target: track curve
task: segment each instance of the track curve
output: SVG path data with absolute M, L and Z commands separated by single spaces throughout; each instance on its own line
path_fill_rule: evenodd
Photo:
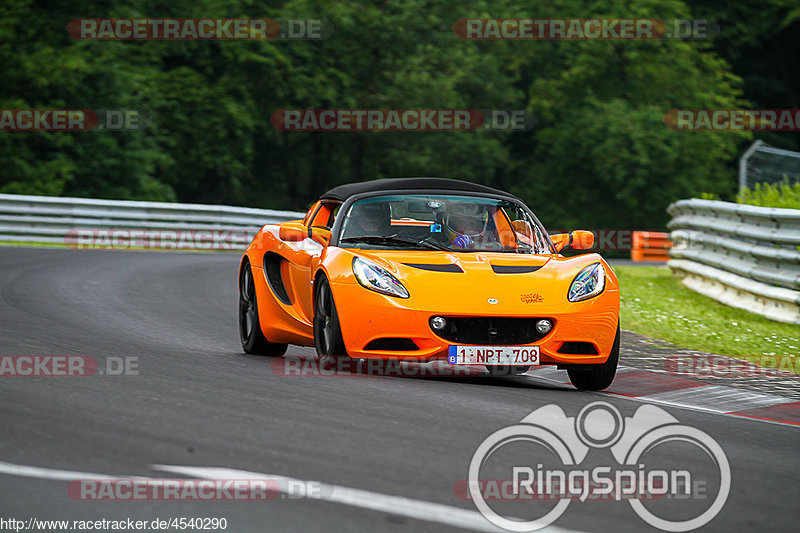
M 242 354 L 236 331 L 236 278 L 239 255 L 226 253 L 115 252 L 3 247 L 0 253 L 0 355 L 85 355 L 97 358 L 137 357 L 138 375 L 67 378 L 0 378 L 0 463 L 123 476 L 162 476 L 152 465 L 212 466 L 287 476 L 474 511 L 473 503 L 455 497 L 453 485 L 466 477 L 472 453 L 490 433 L 518 421 L 537 408 L 555 403 L 573 417 L 590 402 L 603 398 L 629 417 L 640 404 L 622 397 L 599 396 L 531 376 L 504 378 L 421 379 L 378 377 L 287 377 L 275 372 L 271 359 Z M 222 502 L 81 502 L 67 496 L 66 482 L 17 474 L 0 468 L 3 513 L 6 517 L 77 518 L 212 516 L 228 518 L 228 531 L 444 531 L 460 529 L 458 524 L 421 519 L 412 513 L 377 510 L 330 501 Z M 714 530 L 763 531 L 796 530 L 795 508 L 800 492 L 800 429 L 675 408 L 665 409 L 682 422 L 705 430 L 724 448 L 732 467 L 733 483 L 727 505 L 710 525 Z M 556 525 L 562 528 L 593 531 L 648 530 L 626 503 L 594 503 L 573 504 Z M 312 350 L 289 347 L 289 356 L 311 357 Z

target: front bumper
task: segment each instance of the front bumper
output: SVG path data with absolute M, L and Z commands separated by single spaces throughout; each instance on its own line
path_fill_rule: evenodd
M 540 339 L 526 344 L 506 342 L 501 338 L 496 338 L 492 345 L 540 346 L 540 364 L 599 364 L 606 361 L 613 346 L 619 321 L 619 291 L 613 288 L 592 299 L 583 302 L 534 307 L 522 310 L 520 306 L 474 305 L 466 311 L 444 302 L 439 305 L 422 309 L 414 307 L 414 302 L 382 295 L 365 289 L 358 284 L 340 283 L 332 285 L 347 353 L 354 358 L 377 359 L 396 359 L 416 361 L 446 360 L 451 345 L 458 345 L 437 335 L 430 326 L 429 320 L 435 316 L 455 317 L 548 318 L 555 324 L 552 330 Z M 577 345 L 564 343 L 584 343 L 579 346 L 592 346 L 594 353 L 560 353 Z M 404 345 L 405 349 L 391 350 L 392 345 Z M 465 342 L 461 344 L 490 344 Z

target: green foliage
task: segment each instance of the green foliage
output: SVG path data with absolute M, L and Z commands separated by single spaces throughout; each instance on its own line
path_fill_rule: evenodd
M 800 3 L 796 0 L 739 0 L 732 2 L 725 0 L 686 0 L 693 17 L 712 21 L 719 26 L 719 34 L 710 41 L 716 52 L 731 65 L 734 72 L 742 78 L 743 97 L 752 104 L 747 107 L 767 109 L 798 107 L 797 96 L 800 92 L 800 69 L 796 68 L 797 51 L 800 47 Z M 792 150 L 800 150 L 800 132 L 759 132 L 754 135 L 772 145 Z
M 664 227 L 668 219 L 665 209 L 671 201 L 705 192 L 733 193 L 733 164 L 740 142 L 750 135 L 731 132 L 704 134 L 670 130 L 663 123 L 664 114 L 671 108 L 739 108 L 739 80 L 731 74 L 728 67 L 704 42 L 672 41 L 550 41 L 543 54 L 530 54 L 531 71 L 544 74 L 533 79 L 529 89 L 530 106 L 541 114 L 541 124 L 525 144 L 536 147 L 523 155 L 529 164 L 521 166 L 514 183 L 519 183 L 518 194 L 535 198 L 544 218 L 562 221 L 567 227 L 585 224 L 587 220 L 599 228 L 630 227 L 654 229 Z M 584 15 L 603 18 L 623 13 L 630 17 L 689 18 L 687 7 L 680 1 L 634 2 L 619 1 L 602 2 Z M 566 201 L 550 201 L 557 190 L 565 191 Z
M 5 78 L 0 90 L 0 108 L 68 108 L 137 109 L 151 114 L 152 122 L 143 131 L 67 133 L 0 133 L 0 192 L 215 203 L 302 209 L 327 188 L 346 182 L 392 176 L 435 175 L 465 179 L 509 189 L 525 199 L 548 227 L 659 228 L 667 221 L 666 206 L 674 200 L 708 192 L 730 198 L 734 194 L 736 157 L 750 136 L 733 132 L 678 132 L 664 127 L 663 116 L 670 108 L 741 108 L 741 81 L 709 43 L 694 41 L 464 41 L 453 36 L 452 23 L 460 17 L 620 17 L 690 18 L 691 12 L 681 0 L 566 0 L 551 5 L 532 0 L 510 1 L 385 0 L 381 2 L 289 0 L 266 7 L 251 0 L 145 0 L 133 4 L 119 0 L 5 0 L 0 6 L 0 62 Z M 232 17 L 327 18 L 334 26 L 333 34 L 323 41 L 75 41 L 63 31 L 68 20 L 77 17 Z M 538 125 L 530 131 L 305 133 L 277 131 L 268 120 L 275 110 L 300 108 L 436 108 L 525 109 L 536 114 Z
M 756 183 L 753 188 L 746 188 L 737 195 L 737 203 L 768 207 L 800 209 L 800 182 L 792 184 L 786 182 L 773 184 L 765 183 Z

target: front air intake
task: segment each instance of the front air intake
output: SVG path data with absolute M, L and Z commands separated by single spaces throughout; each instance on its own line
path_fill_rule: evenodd
M 521 345 L 535 343 L 547 335 L 538 332 L 535 326 L 540 317 L 532 318 L 502 317 L 444 317 L 446 322 L 444 328 L 439 330 L 431 329 L 436 335 L 454 344 L 483 345 Z
M 380 338 L 370 341 L 364 348 L 364 350 L 369 351 L 415 351 L 420 349 L 411 339 L 403 338 Z
M 597 349 L 595 348 L 594 344 L 587 342 L 564 342 L 557 353 L 575 355 L 598 355 Z

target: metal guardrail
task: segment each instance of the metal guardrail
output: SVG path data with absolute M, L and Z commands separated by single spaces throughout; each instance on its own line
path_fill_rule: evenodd
M 684 283 L 698 292 L 732 306 L 749 310 L 779 321 L 800 324 L 800 210 L 761 207 L 708 200 L 691 199 L 674 202 L 667 210 L 673 218 L 668 225 L 674 245 L 670 252 L 668 266 L 684 277 Z
M 246 247 L 252 237 L 263 225 L 301 218 L 305 215 L 297 212 L 214 205 L 109 200 L 0 194 L 0 242 L 58 243 L 78 247 L 79 243 L 90 244 L 93 238 L 96 245 L 103 238 L 109 241 L 108 247 L 174 248 L 205 249 L 213 248 L 238 249 Z M 230 239 L 230 232 L 237 233 L 237 239 Z M 180 246 L 182 239 L 190 246 Z M 123 241 L 128 244 L 117 246 L 113 245 Z
M 668 264 L 673 270 L 684 276 L 684 283 L 696 291 L 733 306 L 750 310 L 780 321 L 800 324 L 800 210 L 765 208 L 715 201 L 692 199 L 675 202 L 667 210 L 674 218 L 669 224 L 673 246 Z M 81 248 L 105 248 L 242 249 L 263 225 L 301 218 L 305 215 L 298 212 L 209 205 L 105 200 L 0 194 L 0 242 L 56 243 Z M 238 237 L 231 239 L 228 233 L 236 233 Z

